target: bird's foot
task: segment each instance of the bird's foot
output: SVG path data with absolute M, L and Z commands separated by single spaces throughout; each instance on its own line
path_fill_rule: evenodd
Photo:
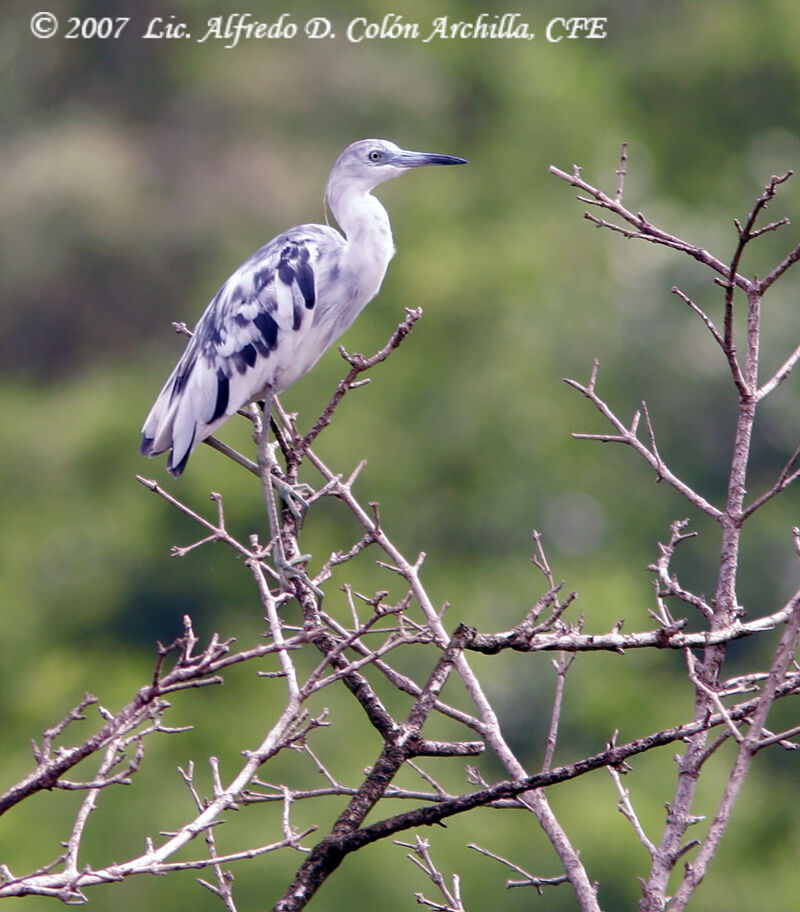
M 309 506 L 307 497 L 314 493 L 314 488 L 306 483 L 291 484 L 273 472 L 269 476 L 274 489 L 296 520 L 301 520 Z
M 323 593 L 310 578 L 304 568 L 297 566 L 310 560 L 311 555 L 298 555 L 287 559 L 281 535 L 280 517 L 276 505 L 276 494 L 281 498 L 299 525 L 309 504 L 305 497 L 315 492 L 308 484 L 292 484 L 286 481 L 280 470 L 275 454 L 276 443 L 268 443 L 263 437 L 259 442 L 258 460 L 268 513 L 272 541 L 271 545 L 275 569 L 282 591 L 291 592 L 290 581 L 296 580 L 314 592 L 321 600 Z
M 275 568 L 283 591 L 289 591 L 289 584 L 290 580 L 296 580 L 313 591 L 320 601 L 324 596 L 322 590 L 311 580 L 305 568 L 299 565 L 304 563 L 311 559 L 311 554 L 303 554 L 287 559 L 282 553 L 282 549 L 276 548 L 274 556 Z
M 309 505 L 306 497 L 314 493 L 314 489 L 306 483 L 290 483 L 284 480 L 275 452 L 277 445 L 275 441 L 260 447 L 258 460 L 263 479 L 265 471 L 267 473 L 273 489 L 288 508 L 295 520 L 301 520 Z

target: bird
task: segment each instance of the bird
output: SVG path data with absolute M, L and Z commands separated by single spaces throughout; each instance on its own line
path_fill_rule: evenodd
M 182 356 L 163 387 L 142 426 L 141 454 L 152 458 L 169 450 L 166 467 L 171 476 L 181 476 L 194 449 L 240 409 L 254 402 L 264 402 L 264 423 L 268 428 L 273 396 L 285 390 L 311 370 L 326 350 L 345 332 L 380 289 L 395 248 L 388 213 L 371 191 L 382 183 L 421 166 L 467 164 L 466 160 L 455 156 L 405 150 L 385 139 L 363 139 L 349 145 L 336 160 L 327 182 L 325 200 L 340 230 L 328 225 L 304 224 L 282 233 L 257 250 L 223 284 L 198 321 Z

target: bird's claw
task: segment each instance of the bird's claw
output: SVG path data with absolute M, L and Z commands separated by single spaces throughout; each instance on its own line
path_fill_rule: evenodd
M 266 443 L 259 453 L 259 466 L 263 472 L 267 471 L 273 489 L 287 506 L 295 520 L 301 520 L 309 505 L 306 497 L 314 493 L 314 489 L 306 483 L 290 483 L 284 480 L 275 453 L 278 444 L 274 441 Z
M 320 588 L 313 582 L 304 568 L 296 566 L 311 559 L 311 554 L 303 554 L 290 558 L 280 557 L 276 556 L 275 564 L 279 579 L 284 590 L 288 590 L 288 584 L 289 580 L 295 579 L 312 590 L 319 600 L 325 596 Z
M 314 489 L 306 483 L 290 484 L 275 474 L 271 473 L 271 481 L 274 489 L 297 521 L 302 519 L 309 505 L 306 497 L 314 493 Z

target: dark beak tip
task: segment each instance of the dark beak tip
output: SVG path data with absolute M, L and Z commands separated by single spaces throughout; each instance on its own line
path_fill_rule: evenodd
M 441 156 L 438 161 L 433 162 L 434 164 L 451 165 L 456 165 L 469 164 L 468 160 L 455 156 Z

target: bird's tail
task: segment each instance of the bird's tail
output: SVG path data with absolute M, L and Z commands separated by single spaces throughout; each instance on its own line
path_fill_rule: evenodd
M 173 476 L 178 477 L 183 473 L 195 444 L 197 433 L 197 425 L 193 420 L 190 428 L 184 428 L 182 433 L 177 433 L 178 421 L 182 399 L 181 394 L 173 395 L 174 379 L 171 377 L 154 404 L 143 425 L 140 452 L 143 456 L 153 458 L 169 450 L 166 468 Z

